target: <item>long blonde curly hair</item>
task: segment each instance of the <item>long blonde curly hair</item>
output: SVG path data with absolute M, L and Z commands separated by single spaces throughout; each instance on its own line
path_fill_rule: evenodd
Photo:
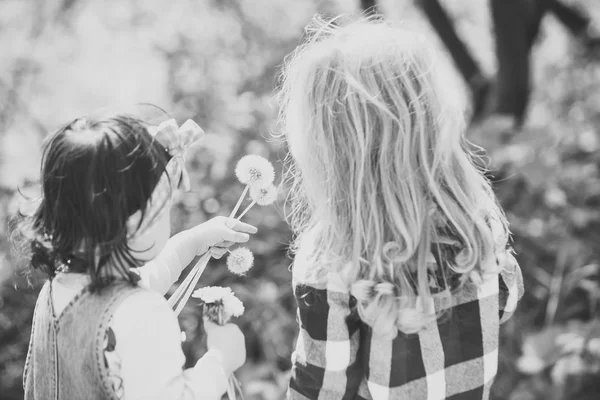
M 327 21 L 317 15 L 307 28 L 305 41 L 285 60 L 279 94 L 281 136 L 285 136 L 290 152 L 287 175 L 291 184 L 289 221 L 295 233 L 294 250 L 309 246 L 309 267 L 317 275 L 334 271 L 347 279 L 362 319 L 382 334 L 414 333 L 439 316 L 443 307 L 435 306 L 437 299 L 448 305 L 452 291 L 474 278 L 498 273 L 496 251 L 506 249 L 508 238 L 507 222 L 481 169 L 476 166 L 476 155 L 464 136 L 463 112 L 457 105 L 457 93 L 447 90 L 447 67 L 438 63 L 435 48 L 417 32 L 374 19 L 364 18 L 348 22 L 337 19 Z

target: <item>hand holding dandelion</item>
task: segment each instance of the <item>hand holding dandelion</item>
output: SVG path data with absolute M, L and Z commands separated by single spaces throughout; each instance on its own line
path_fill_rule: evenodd
M 204 317 L 209 321 L 221 326 L 228 324 L 232 317 L 238 317 L 242 315 L 244 311 L 243 303 L 237 298 L 230 288 L 226 287 L 207 287 L 196 290 L 191 297 L 199 298 L 202 302 L 203 312 Z M 227 392 L 230 400 L 235 400 L 236 396 L 236 390 L 242 394 L 241 387 L 233 372 L 229 378 L 229 386 Z
M 271 204 L 277 199 L 277 188 L 273 185 L 274 177 L 274 170 L 272 164 L 262 157 L 255 155 L 249 155 L 242 158 L 237 164 L 235 172 L 239 181 L 246 185 L 229 218 L 234 218 L 249 191 L 252 202 L 237 218 L 238 222 L 256 203 L 263 206 Z M 209 287 L 197 290 L 193 295 L 203 301 L 204 316 L 209 320 L 220 325 L 226 324 L 233 316 L 242 316 L 244 309 L 243 305 L 228 288 Z M 230 252 L 227 262 L 228 269 L 232 274 L 243 275 L 253 266 L 254 257 L 251 251 L 243 246 Z M 232 400 L 236 398 L 236 389 L 243 396 L 239 382 L 232 373 L 229 379 L 228 398 Z M 200 272 L 196 273 L 198 279 L 204 268 L 200 266 Z
M 275 176 L 273 165 L 266 158 L 256 155 L 246 155 L 240 159 L 236 166 L 235 173 L 239 181 L 246 185 L 229 218 L 234 218 L 249 191 L 252 202 L 237 218 L 238 222 L 256 203 L 262 206 L 270 205 L 276 200 L 277 190 L 273 183 Z M 208 252 L 201 257 L 185 279 L 169 299 L 168 302 L 174 310 L 176 314 L 180 313 L 211 258 L 210 252 Z M 237 251 L 228 260 L 228 264 L 233 265 L 232 271 L 242 271 L 237 273 L 242 274 L 252 267 L 253 255 L 248 249 Z

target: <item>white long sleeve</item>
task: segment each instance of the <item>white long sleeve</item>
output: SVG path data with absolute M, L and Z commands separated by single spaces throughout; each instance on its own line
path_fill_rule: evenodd
M 156 258 L 138 269 L 141 279 L 140 286 L 151 289 L 136 293 L 127 298 L 116 308 L 110 325 L 115 335 L 116 346 L 110 357 L 117 360 L 120 367 L 112 372 L 118 375 L 122 380 L 125 400 L 167 399 L 182 400 L 200 399 L 204 400 L 220 399 L 227 389 L 227 378 L 223 370 L 221 361 L 215 350 L 208 351 L 193 368 L 183 369 L 185 357 L 181 348 L 181 334 L 177 318 L 163 296 L 178 278 L 183 268 L 174 247 L 168 246 Z M 66 304 L 82 289 L 89 283 L 89 276 L 82 274 L 59 274 L 53 281 L 53 301 L 56 312 L 60 313 Z
M 116 337 L 116 346 L 115 351 L 121 359 L 120 375 L 123 381 L 125 400 L 140 400 L 165 399 L 182 400 L 201 399 L 205 400 L 220 399 L 227 389 L 227 379 L 218 356 L 212 350 L 199 360 L 193 368 L 183 370 L 185 358 L 180 343 L 180 331 L 177 319 L 163 297 L 151 291 L 143 291 L 135 294 L 124 300 L 115 311 L 111 325 Z
M 169 289 L 178 279 L 182 271 L 187 266 L 182 264 L 176 250 L 176 246 L 172 243 L 168 243 L 158 256 L 141 267 L 137 268 L 141 279 L 140 285 L 163 295 L 167 293 Z

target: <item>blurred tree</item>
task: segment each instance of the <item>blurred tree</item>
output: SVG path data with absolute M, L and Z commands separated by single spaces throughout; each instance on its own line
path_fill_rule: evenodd
M 517 126 L 521 126 L 525 118 L 530 95 L 531 54 L 533 46 L 538 35 L 542 19 L 548 12 L 552 12 L 574 35 L 583 41 L 588 50 L 592 50 L 600 44 L 599 38 L 591 33 L 588 29 L 591 23 L 590 19 L 584 12 L 573 6 L 564 3 L 558 0 L 491 0 L 491 8 L 495 35 L 498 64 L 495 105 L 493 111 L 514 117 Z
M 538 33 L 541 19 L 546 10 L 546 0 L 491 0 L 491 6 L 496 46 L 496 53 L 498 60 L 497 83 L 497 96 L 495 100 L 495 111 L 500 114 L 504 114 L 512 116 L 517 124 L 521 125 L 524 119 L 530 91 L 530 64 L 531 50 Z
M 486 111 L 512 117 L 517 128 L 523 125 L 531 90 L 530 83 L 530 74 L 531 52 L 539 31 L 541 21 L 546 12 L 551 12 L 576 36 L 581 39 L 588 50 L 592 51 L 600 47 L 600 37 L 590 31 L 590 19 L 584 12 L 573 6 L 557 0 L 490 0 L 492 19 L 494 28 L 498 68 L 493 99 L 487 97 L 491 92 L 491 80 L 485 76 L 467 47 L 456 31 L 453 21 L 438 0 L 415 0 L 416 5 L 421 8 L 431 25 L 445 46 L 471 92 L 473 108 L 472 120 L 478 120 Z M 376 0 L 361 0 L 361 5 L 364 11 L 376 5 Z
M 465 44 L 459 37 L 456 31 L 453 23 L 449 15 L 440 4 L 438 0 L 417 0 L 416 3 L 423 11 L 431 25 L 445 45 L 464 80 L 467 84 L 471 92 L 473 108 L 473 113 L 472 118 L 476 119 L 480 117 L 484 110 L 490 85 L 474 58 Z

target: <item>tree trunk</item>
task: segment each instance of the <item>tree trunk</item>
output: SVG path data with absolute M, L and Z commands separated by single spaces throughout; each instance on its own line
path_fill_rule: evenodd
M 541 21 L 546 12 L 551 11 L 574 35 L 584 34 L 589 24 L 589 18 L 579 10 L 558 0 L 490 0 L 498 63 L 497 83 L 491 111 L 513 117 L 517 125 L 521 125 L 525 118 L 530 95 L 530 62 L 532 47 L 538 35 Z M 489 85 L 476 61 L 463 41 L 459 38 L 451 19 L 438 0 L 416 0 L 417 5 L 422 9 L 428 20 L 449 52 L 461 75 L 472 91 L 475 118 L 485 109 Z M 377 0 L 361 0 L 361 6 L 364 11 L 374 12 Z
M 496 53 L 498 60 L 496 103 L 493 110 L 498 113 L 513 116 L 517 125 L 522 124 L 524 120 L 530 93 L 530 66 L 531 50 L 538 33 L 542 17 L 548 9 L 550 1 L 546 0 L 490 0 L 496 45 Z
M 587 30 L 590 23 L 590 18 L 583 12 L 579 9 L 571 5 L 563 3 L 557 0 L 549 0 L 549 9 L 564 26 L 573 34 L 577 36 L 584 34 Z
M 438 0 L 418 0 L 417 4 L 422 9 L 431 25 L 437 33 L 447 49 L 465 81 L 469 83 L 482 75 L 480 68 L 463 41 L 459 37 L 449 16 L 440 4 Z
M 417 4 L 423 11 L 431 25 L 445 46 L 464 80 L 470 90 L 473 107 L 472 116 L 473 120 L 479 119 L 484 112 L 488 103 L 488 97 L 490 86 L 489 80 L 485 77 L 476 61 L 464 42 L 460 39 L 448 14 L 442 7 L 438 0 L 417 0 Z

